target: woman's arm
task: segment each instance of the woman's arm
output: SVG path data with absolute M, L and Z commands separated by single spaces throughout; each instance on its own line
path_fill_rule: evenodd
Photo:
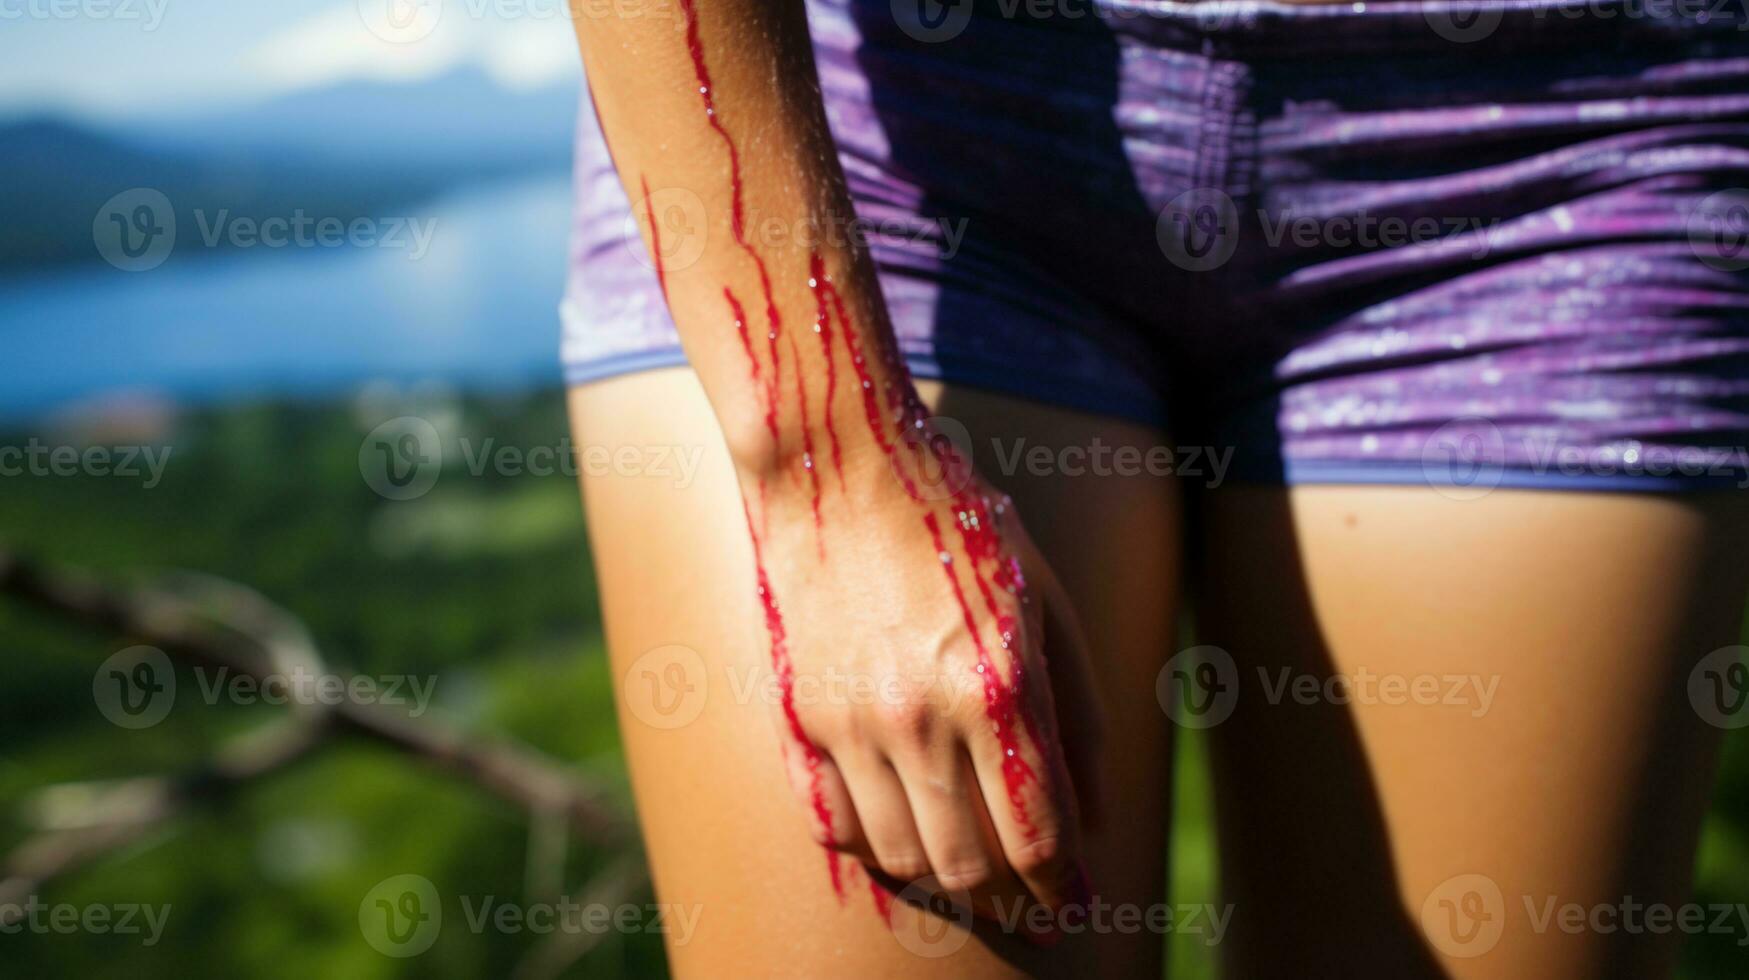
M 1079 818 L 1058 735 L 1057 685 L 1078 773 L 1091 778 L 1093 700 L 1084 651 L 1066 604 L 1004 498 L 985 484 L 945 441 L 932 438 L 895 344 L 869 256 L 852 235 L 853 213 L 825 118 L 800 1 L 723 0 L 603 5 L 576 0 L 579 35 L 599 118 L 687 352 L 725 433 L 742 484 L 772 665 L 783 695 L 780 717 L 792 782 L 820 841 L 905 881 L 933 872 L 949 886 L 984 892 L 1014 886 L 1011 871 L 1037 899 L 1054 906 L 1074 898 L 1079 888 Z M 794 679 L 830 671 L 873 686 L 875 704 L 796 698 Z M 1041 652 L 1048 633 L 1055 662 L 1047 667 Z
M 797 2 L 652 0 L 615 6 L 638 14 L 579 19 L 579 32 L 597 110 L 620 176 L 637 215 L 689 359 L 705 385 L 739 466 L 763 475 L 799 464 L 807 436 L 793 387 L 796 377 L 823 378 L 836 367 L 833 427 L 840 458 L 862 459 L 877 447 L 859 404 L 843 404 L 858 383 L 846 352 L 863 349 L 870 382 L 882 392 L 899 383 L 885 357 L 892 339 L 871 266 L 862 251 L 847 244 L 853 214 L 824 115 L 801 3 Z M 815 266 L 824 271 L 828 314 L 835 294 L 845 313 L 814 333 L 821 295 L 808 281 Z M 827 326 L 834 332 L 831 366 L 823 336 Z

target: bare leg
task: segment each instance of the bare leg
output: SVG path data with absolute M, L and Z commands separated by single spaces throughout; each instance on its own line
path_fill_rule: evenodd
M 823 858 L 785 783 L 779 745 L 759 681 L 767 674 L 742 505 L 715 421 L 691 372 L 663 370 L 576 388 L 570 401 L 579 447 L 681 447 L 704 452 L 697 476 L 685 487 L 672 474 L 583 476 L 588 518 L 620 701 L 621 726 L 659 900 L 699 913 L 696 930 L 683 945 L 671 931 L 668 949 L 676 976 L 935 976 L 1086 975 L 1089 967 L 1127 976 L 1157 976 L 1163 940 L 1157 932 L 1068 935 L 1054 948 L 1041 949 L 1011 936 L 945 931 L 921 912 L 896 905 L 891 928 L 882 920 L 864 876 L 855 873 L 842 905 L 830 886 Z M 1092 877 L 1103 901 L 1144 907 L 1162 901 L 1168 802 L 1168 726 L 1153 697 L 1153 679 L 1171 644 L 1178 547 L 1177 488 L 1158 478 L 1004 474 L 989 440 L 1026 438 L 1026 446 L 1155 445 L 1161 437 L 1140 427 L 968 391 L 922 385 L 925 401 L 970 430 L 977 465 L 1016 499 L 1034 538 L 1077 603 L 1106 703 L 1105 817 L 1088 837 Z
M 1749 571 L 1749 524 L 1737 499 L 1499 491 L 1478 500 L 1450 500 L 1426 488 L 1303 487 L 1297 489 L 1229 488 L 1209 495 L 1208 550 L 1199 577 L 1201 638 L 1232 653 L 1240 691 L 1235 712 L 1212 732 L 1228 899 L 1237 904 L 1227 957 L 1234 976 L 1655 977 L 1670 972 L 1681 935 L 1593 928 L 1563 931 L 1559 909 L 1683 903 L 1720 734 L 1688 702 L 1688 676 L 1702 656 L 1737 641 Z M 1337 674 L 1362 682 L 1354 703 L 1332 704 L 1322 683 Z M 1305 702 L 1281 681 L 1302 676 L 1319 687 Z

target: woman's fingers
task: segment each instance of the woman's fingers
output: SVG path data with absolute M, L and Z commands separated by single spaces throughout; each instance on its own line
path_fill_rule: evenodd
M 1091 650 L 1070 597 L 1047 563 L 1029 544 L 1026 551 L 1028 580 L 1036 587 L 1042 609 L 1039 652 L 1050 681 L 1035 691 L 1048 703 L 1037 707 L 1038 714 L 1055 729 L 1055 747 L 1061 749 L 1061 759 L 1079 805 L 1081 825 L 1086 829 L 1097 828 L 1102 813 L 1101 803 L 1104 726 L 1103 701 L 1093 672 Z
M 927 876 L 932 872 L 929 859 L 912 814 L 907 794 L 892 764 L 883 756 L 869 750 L 844 756 L 840 763 L 866 847 L 859 857 L 868 865 L 904 885 Z
M 811 743 L 802 743 L 787 737 L 783 743 L 783 754 L 788 782 L 801 808 L 813 841 L 834 851 L 856 855 L 867 854 L 867 842 L 850 794 L 843 777 L 833 758 Z
M 981 813 L 984 803 L 957 743 L 942 743 L 927 750 L 893 755 L 895 767 L 910 804 L 912 814 L 930 866 L 929 871 L 943 890 L 968 895 L 985 892 L 1008 877 L 992 847 Z
M 1046 703 L 1037 708 L 1041 716 L 1054 722 L 1061 760 L 1079 806 L 1080 825 L 1089 831 L 1098 827 L 1102 814 L 1102 778 L 1104 727 L 1103 703 L 1092 668 L 1091 651 L 1067 593 L 1047 570 L 1044 576 L 1043 660 L 1050 681 L 1037 692 Z
M 1012 734 L 999 736 L 991 725 L 970 739 L 969 746 L 973 764 L 1005 862 L 1027 890 L 1041 903 L 1053 909 L 1081 900 L 1080 830 L 1059 754 L 1049 744 L 1048 699 L 1034 696 L 1028 715 L 1034 721 L 1020 724 Z

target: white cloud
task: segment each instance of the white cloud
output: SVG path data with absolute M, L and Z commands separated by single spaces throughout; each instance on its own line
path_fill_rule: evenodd
M 478 67 L 506 88 L 521 90 L 543 87 L 575 76 L 580 69 L 569 22 L 564 17 L 512 18 L 491 15 L 491 5 L 472 4 L 462 0 L 400 0 L 406 3 L 442 4 L 432 26 L 399 43 L 378 35 L 367 21 L 360 3 L 344 1 L 268 36 L 245 56 L 246 65 L 271 89 L 283 91 L 321 87 L 348 80 L 369 79 L 392 82 L 416 82 L 464 67 Z M 396 0 L 365 0 L 365 4 L 388 3 Z

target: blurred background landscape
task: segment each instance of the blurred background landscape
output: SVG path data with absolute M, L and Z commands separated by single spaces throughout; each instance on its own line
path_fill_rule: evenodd
M 388 40 L 371 29 L 375 0 L 247 5 L 211 0 L 143 0 L 28 11 L 0 27 L 0 447 L 150 447 L 170 453 L 160 477 L 33 471 L 0 477 L 0 548 L 125 584 L 154 582 L 179 569 L 244 583 L 302 620 L 331 667 L 431 686 L 430 719 L 482 739 L 514 739 L 564 765 L 630 814 L 579 502 L 572 476 L 473 472 L 452 451 L 429 493 L 398 501 L 374 490 L 360 464 L 368 433 L 407 414 L 429 420 L 443 439 L 530 449 L 568 447 L 556 352 L 569 223 L 569 151 L 578 93 L 576 57 L 562 5 L 447 3 L 430 29 Z M 214 976 L 501 977 L 523 968 L 544 938 L 525 929 L 467 929 L 459 898 L 544 901 L 637 853 L 634 846 L 559 848 L 525 810 L 379 745 L 339 738 L 319 753 L 176 818 L 42 890 L 43 903 L 170 906 L 160 942 L 100 931 L 0 933 L 0 974 L 36 977 L 183 977 L 192 966 Z M 42 831 L 43 816 L 105 782 L 179 771 L 285 713 L 270 704 L 203 703 L 198 679 L 182 668 L 175 706 L 163 721 L 137 731 L 112 722 L 94 691 L 102 663 L 138 638 L 72 623 L 0 596 L 0 853 L 11 854 Z M 1733 733 L 1701 853 L 1697 902 L 1749 902 L 1749 733 Z M 1215 902 L 1213 845 L 1201 744 L 1181 740 L 1172 901 Z M 446 924 L 428 951 L 404 957 L 383 953 L 360 916 L 378 883 L 409 873 L 432 881 L 442 897 Z M 214 223 L 299 216 L 429 228 L 428 243 L 273 247 L 202 235 Z M 137 188 L 159 192 L 174 214 L 174 245 L 139 272 L 104 251 L 106 207 Z M 614 933 L 549 972 L 590 977 L 664 976 L 660 935 Z M 1685 977 L 1749 976 L 1749 957 L 1730 934 L 1690 941 Z M 1213 952 L 1193 937 L 1171 940 L 1175 977 L 1212 976 Z

